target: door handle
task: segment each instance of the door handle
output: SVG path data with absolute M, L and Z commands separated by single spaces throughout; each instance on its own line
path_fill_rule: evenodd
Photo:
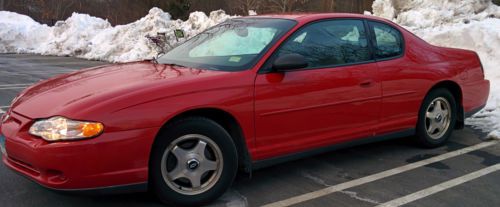
M 366 88 L 367 87 L 371 87 L 373 85 L 373 81 L 371 80 L 367 80 L 369 81 L 364 81 L 360 83 L 360 86 Z

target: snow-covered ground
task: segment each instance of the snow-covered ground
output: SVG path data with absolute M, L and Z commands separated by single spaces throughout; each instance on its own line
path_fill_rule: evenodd
M 201 12 L 193 12 L 187 21 L 177 20 L 172 20 L 170 15 L 157 8 L 152 8 L 147 15 L 133 23 L 112 27 L 108 21 L 84 14 L 75 13 L 65 21 L 57 22 L 55 26 L 51 27 L 37 23 L 28 16 L 0 10 L 0 53 L 34 53 L 46 55 L 65 55 L 96 60 L 104 60 L 112 62 L 123 62 L 150 59 L 157 53 L 154 46 L 144 37 L 148 35 L 155 35 L 159 32 L 165 33 L 170 45 L 177 43 L 172 34 L 174 29 L 184 29 L 188 38 L 214 25 L 232 17 L 221 11 L 214 11 L 208 16 Z M 373 7 L 374 15 L 390 19 L 405 27 L 429 42 L 437 45 L 470 49 L 478 52 L 485 67 L 486 76 L 491 82 L 491 94 L 486 109 L 472 118 L 468 119 L 467 123 L 490 134 L 493 137 L 500 137 L 500 9 L 488 0 L 375 0 Z M 251 10 L 250 15 L 257 14 Z
M 489 137 L 500 138 L 500 7 L 495 5 L 489 0 L 414 0 L 410 1 L 404 0 L 376 0 L 373 5 L 374 15 L 390 19 L 399 24 L 405 27 L 430 43 L 441 46 L 452 47 L 474 50 L 478 53 L 485 68 L 486 77 L 491 81 L 491 90 L 488 104 L 484 110 L 466 121 L 469 125 L 489 133 Z

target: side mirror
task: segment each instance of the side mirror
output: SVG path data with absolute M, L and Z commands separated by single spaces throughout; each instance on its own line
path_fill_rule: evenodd
M 309 65 L 308 64 L 304 56 L 303 56 L 299 54 L 294 53 L 290 54 L 287 54 L 279 56 L 274 62 L 272 66 L 273 69 L 279 71 L 284 71 L 298 69 L 305 68 Z

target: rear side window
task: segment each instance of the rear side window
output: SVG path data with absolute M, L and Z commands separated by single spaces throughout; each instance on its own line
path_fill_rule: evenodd
M 289 38 L 275 54 L 274 59 L 285 54 L 296 53 L 305 57 L 308 63 L 308 68 L 323 68 L 338 65 L 357 63 L 371 60 L 371 56 L 368 44 L 367 37 L 363 21 L 359 20 L 329 20 L 310 24 L 301 29 Z
M 401 33 L 396 29 L 386 24 L 375 22 L 369 22 L 371 28 L 375 37 L 375 56 L 377 59 L 381 59 L 397 57 L 403 54 L 403 39 Z

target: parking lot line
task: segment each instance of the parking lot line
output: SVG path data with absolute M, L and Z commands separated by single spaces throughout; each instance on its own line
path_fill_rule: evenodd
M 408 195 L 400 198 L 395 199 L 379 205 L 376 207 L 396 207 L 404 205 L 417 200 L 451 188 L 478 178 L 500 170 L 500 163 L 492 166 L 474 172 L 442 183 L 425 189 Z
M 5 113 L 4 109 L 7 109 L 11 106 L 0 106 L 0 115 Z
M 406 165 L 395 168 L 371 175 L 339 184 L 301 195 L 293 197 L 287 199 L 264 205 L 264 207 L 281 207 L 294 205 L 300 203 L 314 199 L 347 189 L 358 186 L 378 180 L 391 176 L 412 170 L 430 164 L 445 160 L 454 157 L 485 148 L 499 143 L 499 140 L 490 141 L 484 142 L 458 150 L 450 152 L 427 159 L 419 161 Z
M 27 87 L 28 86 L 18 86 L 14 87 L 0 87 L 0 90 L 6 90 L 19 89 L 23 89 Z
M 21 84 L 0 84 L 0 87 L 9 87 L 24 86 L 28 86 L 34 84 L 32 83 L 25 83 Z

